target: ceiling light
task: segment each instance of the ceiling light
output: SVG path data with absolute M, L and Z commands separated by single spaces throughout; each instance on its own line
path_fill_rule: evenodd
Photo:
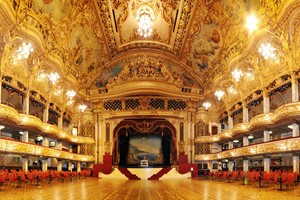
M 26 133 L 25 131 L 19 131 L 19 134 L 22 135 Z
M 147 6 L 143 6 L 139 8 L 136 15 L 136 19 L 138 23 L 138 32 L 140 36 L 146 38 L 151 36 L 153 32 L 153 27 L 152 29 L 153 23 L 153 21 L 155 18 L 153 10 L 149 7 Z
M 214 93 L 218 100 L 221 100 L 224 95 L 224 91 L 220 90 L 216 90 L 215 93 Z
M 272 131 L 268 131 L 269 135 L 270 134 L 274 133 Z
M 268 58 L 275 59 L 276 55 L 275 51 L 276 49 L 269 43 L 262 43 L 258 51 L 259 51 L 264 58 L 266 60 L 270 59 Z
M 239 82 L 240 78 L 243 76 L 243 72 L 241 70 L 235 69 L 234 69 L 231 74 L 232 74 L 232 75 L 236 82 Z
M 255 15 L 253 14 L 252 14 L 248 16 L 246 20 L 246 26 L 249 31 L 252 32 L 257 29 L 257 25 L 258 21 Z
M 73 90 L 68 90 L 70 91 L 66 91 L 68 92 L 66 93 L 69 98 L 72 99 L 73 99 L 76 94 L 77 93 Z
M 288 125 L 288 128 L 293 129 L 293 125 Z
M 27 59 L 28 58 L 30 53 L 33 52 L 32 44 L 30 43 L 26 44 L 24 41 L 17 51 L 17 56 L 18 60 L 20 60 L 24 58 L 25 59 Z
M 80 108 L 81 112 L 84 112 L 87 107 L 85 104 L 81 104 L 80 106 L 79 104 L 79 110 Z
M 232 141 L 235 143 L 238 143 L 240 141 L 236 139 Z
M 248 139 L 253 139 L 254 137 L 252 134 L 248 136 Z
M 203 103 L 203 108 L 204 106 L 207 111 L 209 107 L 210 109 L 211 103 L 207 101 Z
M 51 84 L 55 84 L 58 80 L 60 77 L 58 73 L 56 71 L 55 73 L 51 72 L 48 76 L 49 80 L 53 83 Z
M 4 129 L 5 127 L 6 126 L 0 125 L 0 130 Z

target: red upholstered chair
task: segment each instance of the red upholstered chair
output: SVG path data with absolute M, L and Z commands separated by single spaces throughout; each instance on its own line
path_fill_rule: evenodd
M 291 185 L 293 188 L 294 180 L 294 174 L 293 173 L 289 173 L 287 176 L 286 182 L 285 180 L 283 183 L 287 188 L 290 188 Z

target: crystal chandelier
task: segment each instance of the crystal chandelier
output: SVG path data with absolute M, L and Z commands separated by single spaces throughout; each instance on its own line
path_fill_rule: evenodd
M 71 100 L 75 97 L 76 93 L 74 90 L 70 90 L 68 91 L 67 91 L 66 95 L 67 93 L 67 95 Z
M 146 38 L 151 36 L 153 32 L 153 27 L 152 29 L 153 24 L 153 20 L 155 19 L 153 10 L 149 7 L 144 6 L 144 7 L 139 8 L 139 9 L 137 12 L 136 19 L 138 23 L 138 32 L 140 36 Z
M 252 32 L 257 29 L 258 20 L 257 19 L 255 15 L 253 14 L 252 14 L 248 16 L 246 20 L 246 26 L 250 32 Z
M 220 101 L 224 95 L 224 91 L 220 90 L 216 90 L 215 93 L 214 93 L 218 100 Z
M 207 101 L 203 103 L 203 108 L 204 106 L 207 111 L 210 107 L 211 105 L 211 103 Z
M 80 108 L 81 112 L 84 112 L 87 107 L 85 104 L 81 104 L 80 106 L 79 104 L 79 110 Z
M 53 72 L 49 74 L 48 76 L 49 80 L 53 83 L 51 84 L 55 84 L 58 80 L 60 78 L 59 74 L 55 72 L 54 74 Z
M 241 70 L 235 69 L 234 69 L 231 74 L 232 74 L 232 75 L 236 82 L 239 82 L 240 78 L 243 76 L 243 72 Z
M 275 51 L 276 49 L 269 43 L 262 43 L 258 51 L 260 52 L 258 53 L 261 53 L 265 60 L 268 60 L 269 58 L 274 59 L 276 55 Z
M 30 53 L 33 52 L 33 48 L 31 43 L 26 44 L 24 41 L 17 51 L 17 56 L 18 60 L 20 60 L 24 58 L 26 59 L 28 58 Z

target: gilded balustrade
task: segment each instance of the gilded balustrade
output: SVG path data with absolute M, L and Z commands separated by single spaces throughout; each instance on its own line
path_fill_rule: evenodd
M 47 157 L 64 159 L 69 160 L 80 161 L 87 162 L 91 162 L 95 161 L 94 156 L 86 155 L 82 155 L 64 151 L 47 147 L 40 146 L 28 143 L 25 143 L 11 140 L 1 139 L 0 140 L 0 152 L 11 153 L 31 155 Z
M 248 122 L 235 125 L 232 130 L 226 130 L 216 135 L 206 136 L 199 136 L 195 138 L 195 143 L 213 143 L 228 139 L 233 139 L 236 135 L 241 134 L 249 133 L 251 130 L 256 129 L 263 126 L 275 124 L 288 118 L 290 119 L 292 118 L 296 118 L 300 116 L 300 102 L 296 102 L 287 104 L 281 106 L 272 113 L 265 114 L 261 114 L 254 117 Z
M 0 120 L 7 123 L 12 124 L 20 128 L 24 128 L 26 130 L 32 130 L 36 132 L 40 132 L 41 135 L 45 135 L 45 136 L 57 139 L 68 142 L 79 144 L 93 144 L 95 143 L 95 139 L 87 137 L 75 136 L 68 133 L 64 131 L 59 130 L 56 126 L 45 123 L 43 123 L 40 119 L 36 117 L 31 115 L 27 115 L 18 113 L 15 109 L 9 106 L 2 104 L 0 104 Z
M 267 154 L 267 155 L 279 153 L 285 153 L 289 152 L 300 151 L 300 137 L 294 137 L 296 138 L 291 138 L 282 140 L 267 142 L 251 145 L 224 151 L 217 153 L 211 154 L 207 154 L 195 155 L 195 161 L 200 161 L 217 160 L 234 158 L 239 157 L 244 157 L 256 155 L 262 155 Z

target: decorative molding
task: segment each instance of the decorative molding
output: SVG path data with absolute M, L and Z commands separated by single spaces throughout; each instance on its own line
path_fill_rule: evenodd
M 220 142 L 226 140 L 231 139 L 238 135 L 248 134 L 251 130 L 257 129 L 262 127 L 265 126 L 272 125 L 284 120 L 288 119 L 290 120 L 294 118 L 297 119 L 300 115 L 300 102 L 294 102 L 296 103 L 292 103 L 286 104 L 281 106 L 272 113 L 265 114 L 261 114 L 254 117 L 248 122 L 235 125 L 232 130 L 226 130 L 216 135 L 206 136 L 199 136 L 195 138 L 195 143 L 211 143 Z
M 0 104 L 0 119 L 1 123 L 6 124 L 11 124 L 9 125 L 14 126 L 18 129 L 23 129 L 36 132 L 39 132 L 41 135 L 48 136 L 55 139 L 73 143 L 78 144 L 93 144 L 95 143 L 95 139 L 86 137 L 75 136 L 68 133 L 64 131 L 59 130 L 56 126 L 45 123 L 44 123 L 38 118 L 34 116 L 30 115 L 22 114 L 18 113 L 15 109 L 9 106 L 2 104 Z
M 47 157 L 63 159 L 76 161 L 89 162 L 94 162 L 95 160 L 94 156 L 76 154 L 52 148 L 46 147 L 41 146 L 28 143 L 25 143 L 21 142 L 2 139 L 0 139 L 0 152 L 9 153 L 23 154 L 30 155 Z
M 247 146 L 224 151 L 218 153 L 210 154 L 195 155 L 195 161 L 202 161 L 217 160 L 234 158 L 241 157 L 254 156 L 259 155 L 263 155 L 267 154 L 268 155 L 272 154 L 285 153 L 297 151 L 300 151 L 300 137 L 294 137 L 296 138 L 291 138 L 277 141 L 267 142 Z

